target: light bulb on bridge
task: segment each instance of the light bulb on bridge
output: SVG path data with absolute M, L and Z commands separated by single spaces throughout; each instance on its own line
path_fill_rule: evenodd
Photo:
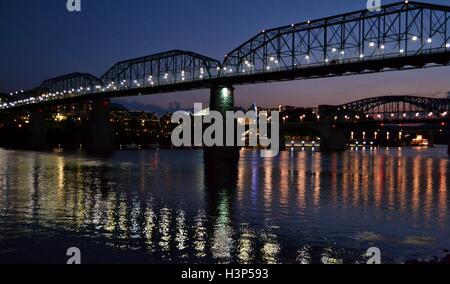
M 446 46 L 446 48 L 450 48 L 450 43 L 448 43 L 444 46 Z
M 427 41 L 427 43 L 432 43 L 432 39 L 430 38 L 428 38 Z
M 375 43 L 374 42 L 370 42 L 369 45 L 370 47 L 374 47 L 375 45 Z
M 417 36 L 413 36 L 412 39 L 413 41 L 417 41 L 418 39 L 418 37 Z

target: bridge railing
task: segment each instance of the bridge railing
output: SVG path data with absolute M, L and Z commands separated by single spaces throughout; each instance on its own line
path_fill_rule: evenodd
M 450 45 L 448 45 L 443 47 L 426 49 L 415 51 L 407 51 L 409 52 L 402 51 L 387 53 L 381 53 L 376 55 L 368 56 L 361 56 L 349 58 L 345 58 L 329 60 L 325 60 L 321 62 L 306 63 L 302 64 L 298 64 L 294 66 L 276 66 L 268 68 L 262 69 L 256 69 L 252 68 L 244 69 L 239 72 L 235 72 L 233 69 L 225 67 L 221 70 L 223 70 L 219 76 L 223 77 L 227 77 L 244 76 L 262 74 L 278 72 L 283 71 L 287 71 L 310 68 L 357 63 L 361 63 L 369 61 L 378 60 L 401 58 L 411 56 L 433 54 L 438 54 L 447 52 L 450 53 Z M 411 61 L 411 65 L 415 64 Z

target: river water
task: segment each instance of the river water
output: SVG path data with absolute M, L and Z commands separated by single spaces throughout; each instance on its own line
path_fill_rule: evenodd
M 367 261 L 364 254 L 371 246 L 381 249 L 383 263 L 399 263 L 412 260 L 443 256 L 446 249 L 450 249 L 450 214 L 449 202 L 450 164 L 445 148 L 420 149 L 406 148 L 382 148 L 371 150 L 354 149 L 343 153 L 323 153 L 312 151 L 284 151 L 275 159 L 264 159 L 255 151 L 242 151 L 240 162 L 203 162 L 203 151 L 189 150 L 119 151 L 108 157 L 89 156 L 83 153 L 45 152 L 32 152 L 0 149 L 0 263 L 66 263 L 66 252 L 69 247 L 79 247 L 83 263 L 359 263 Z

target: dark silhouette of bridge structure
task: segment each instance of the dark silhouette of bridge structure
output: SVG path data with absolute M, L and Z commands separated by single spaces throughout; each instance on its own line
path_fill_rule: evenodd
M 319 110 L 323 115 L 334 116 L 333 118 L 347 120 L 358 119 L 369 119 L 386 122 L 393 121 L 409 122 L 422 121 L 444 120 L 448 117 L 450 110 L 450 98 L 437 98 L 413 96 L 381 96 L 377 97 L 368 98 L 336 106 L 320 106 Z
M 98 78 L 88 73 L 74 73 L 47 80 L 35 89 L 18 94 L 0 105 L 0 111 L 11 111 L 23 109 L 38 110 L 49 105 L 55 105 L 83 101 L 94 101 L 93 113 L 104 113 L 100 108 L 105 106 L 104 100 L 120 97 L 139 96 L 200 89 L 211 89 L 211 109 L 223 112 L 234 108 L 234 86 L 238 85 L 293 80 L 321 78 L 424 68 L 450 65 L 450 6 L 405 1 L 382 6 L 380 11 L 363 10 L 266 30 L 262 31 L 227 54 L 224 60 L 220 61 L 191 51 L 175 50 L 119 62 L 113 65 L 105 74 Z M 96 114 L 96 127 L 100 127 L 107 119 L 97 119 L 100 114 Z M 367 101 L 360 104 L 356 103 L 345 107 L 355 107 L 372 104 Z

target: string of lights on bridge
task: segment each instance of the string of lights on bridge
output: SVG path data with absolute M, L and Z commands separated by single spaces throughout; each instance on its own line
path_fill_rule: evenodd
M 324 55 L 318 59 L 315 54 L 308 52 L 297 59 L 297 63 L 283 64 L 283 59 L 280 55 L 280 51 L 264 54 L 264 57 L 259 59 L 263 62 L 262 66 L 257 66 L 255 59 L 248 55 L 243 56 L 236 65 L 231 65 L 233 52 L 225 55 L 225 61 L 218 66 L 214 66 L 214 70 L 206 66 L 198 66 L 198 69 L 182 70 L 175 69 L 170 72 L 161 72 L 140 78 L 123 79 L 119 81 L 104 81 L 100 84 L 60 90 L 24 98 L 27 92 L 22 90 L 10 93 L 11 97 L 20 96 L 17 100 L 12 99 L 0 104 L 0 109 L 5 109 L 68 98 L 79 97 L 90 94 L 119 92 L 123 90 L 148 88 L 159 86 L 197 81 L 201 81 L 215 78 L 235 76 L 243 76 L 270 72 L 270 73 L 295 69 L 360 62 L 367 60 L 393 58 L 410 55 L 450 52 L 450 43 L 446 33 L 444 40 L 433 38 L 433 34 L 427 35 L 410 33 L 409 26 L 404 34 L 399 32 L 399 36 L 407 35 L 406 40 L 412 44 L 402 47 L 403 39 L 399 39 L 394 46 L 388 45 L 389 41 L 385 42 L 380 36 L 375 40 L 371 39 L 367 41 L 363 39 L 361 43 L 365 48 L 359 48 L 362 52 L 358 54 L 354 51 L 345 49 L 346 41 L 329 44 L 325 35 Z M 308 26 L 322 20 L 318 20 L 290 26 L 293 31 L 299 26 Z M 270 31 L 263 30 L 262 34 L 270 33 Z M 447 25 L 447 17 L 443 25 Z M 410 47 L 416 42 L 415 48 Z M 341 48 L 335 47 L 340 44 Z M 403 3 L 408 4 L 409 0 Z M 437 20 L 439 25 L 441 20 Z M 430 112 L 430 116 L 435 115 Z
M 395 113 L 387 115 L 380 114 L 376 114 L 370 115 L 371 114 L 361 115 L 350 115 L 334 116 L 334 121 L 337 121 L 341 119 L 347 121 L 359 121 L 364 119 L 362 118 L 368 119 L 372 119 L 381 121 L 399 119 L 421 119 L 426 118 L 430 119 L 439 118 L 446 118 L 448 115 L 448 111 L 444 111 L 443 113 L 437 114 L 433 112 L 416 112 L 412 114 L 402 113 L 399 118 Z M 283 123 L 287 124 L 286 123 L 290 122 L 291 117 L 286 116 L 281 117 Z M 298 120 L 302 123 L 306 121 L 307 118 L 306 115 L 301 115 Z M 319 122 L 323 118 L 319 115 L 316 115 L 315 118 Z
M 118 91 L 134 87 L 135 88 L 139 88 L 153 86 L 157 85 L 152 74 L 147 78 L 147 82 L 139 82 L 137 79 L 132 81 L 132 86 L 129 85 L 127 80 L 123 80 L 118 87 L 113 81 L 104 87 L 100 85 L 95 86 L 94 90 L 89 87 L 81 87 L 78 89 L 64 90 L 60 92 L 50 93 L 43 94 L 37 97 L 32 97 L 2 104 L 0 107 L 2 109 L 41 102 L 69 97 L 79 96 L 89 94 L 104 92 Z M 224 67 L 217 67 L 217 71 L 223 70 L 223 72 L 218 74 L 217 77 L 230 75 L 231 74 L 236 74 L 232 68 Z M 274 64 L 266 67 L 267 71 L 279 69 L 279 62 L 273 55 L 268 61 Z M 250 69 L 243 69 L 241 73 L 249 73 L 252 69 L 253 65 L 249 61 L 245 61 L 245 65 Z M 165 84 L 180 83 L 171 81 L 169 77 L 169 73 L 165 73 L 163 77 Z M 203 80 L 205 77 L 205 73 L 204 68 L 199 68 L 200 74 L 197 80 Z M 11 92 L 9 96 L 19 95 L 25 93 L 21 90 L 19 91 Z M 186 82 L 185 71 L 181 71 L 181 82 Z M 417 36 L 412 36 L 411 41 L 417 41 L 419 40 Z M 330 50 L 333 54 L 339 51 L 335 47 Z M 370 42 L 367 46 L 373 47 L 377 44 Z M 385 45 L 380 45 L 379 47 L 380 51 L 385 49 Z M 445 48 L 450 50 L 450 43 L 446 43 Z M 432 44 L 432 38 L 427 39 L 427 43 Z M 326 58 L 323 64 L 329 63 L 330 59 Z M 306 55 L 305 58 L 308 62 L 310 61 L 310 56 Z M 343 56 L 345 55 L 345 50 L 338 52 Z M 400 48 L 399 53 L 402 54 L 406 51 Z M 359 59 L 364 59 L 365 55 L 361 54 Z M 317 63 L 312 64 L 311 63 L 304 66 L 317 65 Z

